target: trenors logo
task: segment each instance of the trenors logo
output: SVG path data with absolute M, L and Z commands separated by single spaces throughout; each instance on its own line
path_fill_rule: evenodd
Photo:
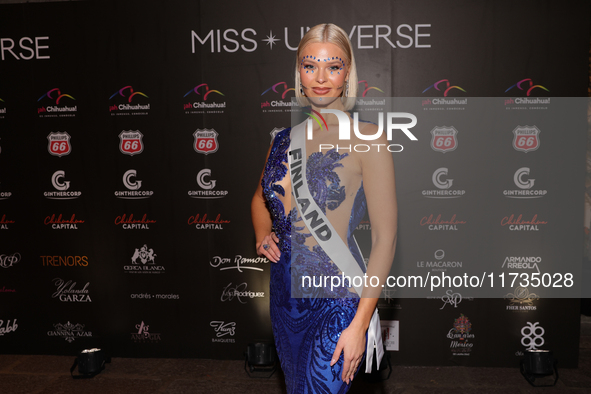
M 182 104 L 186 114 L 187 113 L 199 114 L 206 113 L 224 113 L 220 109 L 226 108 L 226 102 L 210 102 L 206 103 L 205 101 L 214 97 L 220 96 L 225 97 L 225 96 L 221 91 L 210 89 L 207 83 L 201 83 L 196 86 L 187 92 L 183 97 L 191 96 L 188 98 L 195 101 Z
M 39 102 L 43 100 L 45 101 L 49 100 L 53 101 L 56 105 L 50 105 L 38 107 L 38 114 L 43 117 L 48 115 L 45 113 L 58 112 L 63 116 L 72 116 L 77 110 L 77 106 L 69 106 L 65 104 L 71 100 L 77 100 L 69 94 L 61 93 L 60 88 L 53 88 L 43 95 L 37 100 Z M 59 115 L 53 115 L 55 117 Z
M 433 88 L 439 92 L 443 92 L 443 97 L 447 97 L 450 91 L 454 89 L 459 90 L 463 92 L 467 92 L 462 88 L 456 85 L 452 86 L 448 79 L 443 79 L 436 82 L 432 85 L 426 88 L 422 93 L 424 93 Z M 441 83 L 445 82 L 445 84 Z
M 321 114 L 332 114 L 336 115 L 339 123 L 339 141 L 346 141 L 351 139 L 351 130 L 349 117 L 345 112 L 334 109 L 321 109 L 320 113 L 314 110 L 310 113 L 306 113 L 311 117 L 307 120 L 307 140 L 313 139 L 313 120 L 317 122 L 322 130 L 322 123 L 328 129 L 326 121 Z M 392 132 L 397 129 L 402 131 L 411 141 L 417 141 L 417 138 L 408 130 L 417 124 L 417 117 L 410 113 L 396 112 L 389 112 L 386 114 L 387 122 L 386 129 L 388 141 L 392 140 Z M 378 129 L 374 135 L 365 135 L 360 133 L 359 128 L 359 113 L 353 112 L 353 130 L 356 137 L 362 140 L 369 141 L 380 138 L 384 130 L 384 112 L 378 112 Z M 381 147 L 386 144 L 363 144 L 345 145 L 341 146 L 337 144 L 336 149 L 340 151 L 345 150 L 360 152 L 367 152 L 374 148 L 379 152 Z M 399 144 L 390 144 L 385 148 L 390 152 L 402 152 L 403 146 Z M 335 149 L 335 146 L 331 144 L 319 144 L 319 151 Z M 410 123 L 405 123 L 399 124 L 392 121 L 398 118 L 403 118 L 410 119 Z
M 71 140 L 70 135 L 66 132 L 51 132 L 47 137 L 48 141 L 48 152 L 52 155 L 60 157 L 70 154 L 72 150 L 70 139 Z
M 296 104 L 291 102 L 290 98 L 287 97 L 288 92 L 292 91 L 296 92 L 294 88 L 288 88 L 288 84 L 285 82 L 279 82 L 274 84 L 261 93 L 261 97 L 266 96 L 267 99 L 273 97 L 277 98 L 270 101 L 266 100 L 261 102 L 261 109 L 272 107 L 274 109 L 268 109 L 262 112 L 280 112 L 283 110 L 277 107 L 291 107 Z M 278 99 L 280 95 L 281 100 Z
M 130 86 L 125 86 L 117 91 L 109 97 L 109 100 L 120 101 L 118 102 L 124 101 L 120 104 L 113 104 L 109 105 L 109 113 L 110 111 L 112 116 L 120 113 L 118 111 L 131 111 L 129 112 L 121 113 L 128 115 L 132 112 L 135 114 L 148 114 L 147 110 L 150 110 L 150 104 L 132 104 L 132 101 L 137 101 L 138 97 L 150 98 L 142 92 L 136 91 Z
M 527 152 L 538 150 L 540 143 L 539 135 L 541 131 L 535 126 L 519 126 L 513 130 L 514 137 L 513 142 L 513 148 L 518 151 Z
M 458 141 L 457 137 L 458 131 L 452 126 L 448 127 L 444 126 L 437 127 L 431 130 L 432 137 L 431 144 L 432 149 L 443 153 L 450 152 L 456 149 L 458 145 Z
M 516 88 L 521 91 L 525 91 L 527 97 L 529 97 L 534 89 L 541 89 L 548 92 L 550 91 L 542 85 L 534 85 L 532 79 L 528 78 L 522 80 L 511 86 L 505 90 L 505 93 L 508 92 L 514 88 Z

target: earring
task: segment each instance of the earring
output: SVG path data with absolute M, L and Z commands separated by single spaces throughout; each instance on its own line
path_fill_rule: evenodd
M 349 97 L 349 84 L 347 80 L 346 82 L 345 97 Z
M 303 90 L 303 86 L 300 82 L 300 92 L 302 96 L 305 96 L 305 94 Z

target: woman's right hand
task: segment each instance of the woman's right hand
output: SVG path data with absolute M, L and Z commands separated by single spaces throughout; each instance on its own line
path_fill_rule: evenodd
M 274 232 L 269 233 L 271 234 L 265 236 L 262 241 L 257 246 L 257 254 L 260 256 L 265 256 L 271 261 L 275 263 L 279 261 L 281 254 L 277 245 L 279 243 L 279 239 Z

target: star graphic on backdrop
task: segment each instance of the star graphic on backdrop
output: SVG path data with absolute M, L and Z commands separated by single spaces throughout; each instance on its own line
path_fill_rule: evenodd
M 270 34 L 266 37 L 268 38 L 261 40 L 267 42 L 267 45 L 270 45 L 271 48 L 270 48 L 272 51 L 272 46 L 275 44 L 276 46 L 275 41 L 280 41 L 278 38 L 277 40 L 273 34 L 272 36 L 272 31 L 270 31 Z

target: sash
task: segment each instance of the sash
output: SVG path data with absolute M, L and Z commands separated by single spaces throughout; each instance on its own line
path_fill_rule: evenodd
M 299 213 L 311 234 L 327 255 L 345 275 L 351 277 L 355 276 L 363 277 L 364 273 L 355 259 L 326 216 L 314 200 L 310 193 L 306 177 L 306 164 L 307 158 L 305 144 L 305 121 L 291 130 L 291 144 L 288 157 L 290 172 L 292 191 Z M 371 373 L 374 351 L 376 352 L 378 368 L 384 353 L 383 346 L 381 328 L 377 307 L 373 313 L 367 333 L 366 362 L 366 373 Z M 357 293 L 361 298 L 363 287 L 354 287 Z

